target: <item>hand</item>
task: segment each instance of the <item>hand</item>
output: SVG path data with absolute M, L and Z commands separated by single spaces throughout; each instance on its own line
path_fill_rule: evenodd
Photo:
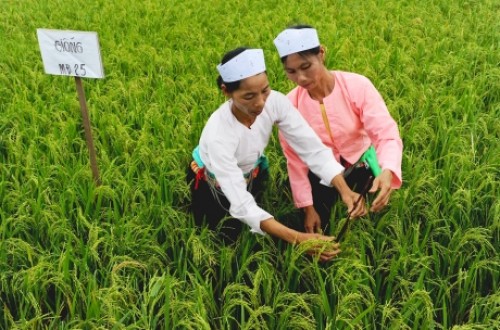
M 311 206 L 306 206 L 304 209 L 304 227 L 306 232 L 309 233 L 321 233 L 321 221 L 319 216 L 314 207 L 315 206 L 309 205 Z
M 369 191 L 370 193 L 374 193 L 379 189 L 379 193 L 373 202 L 371 206 L 370 211 L 375 212 L 381 211 L 388 203 L 392 190 L 391 186 L 392 180 L 393 175 L 391 171 L 386 169 L 377 177 L 375 179 L 373 183 L 372 187 Z
M 348 213 L 350 218 L 355 218 L 363 216 L 367 214 L 366 206 L 365 204 L 365 200 L 363 196 L 350 190 L 341 195 L 342 200 L 346 205 L 348 209 Z
M 335 237 L 329 236 L 325 236 L 320 234 L 308 233 L 300 233 L 297 237 L 297 243 L 301 245 L 305 245 L 308 254 L 318 256 L 321 262 L 325 262 L 330 260 L 335 257 L 341 252 L 339 243 L 334 243 Z
M 349 188 L 342 174 L 339 174 L 332 179 L 331 184 L 336 188 L 340 195 L 342 200 L 346 205 L 348 209 L 349 217 L 354 218 L 362 216 L 367 213 L 364 199 L 361 195 L 354 192 Z

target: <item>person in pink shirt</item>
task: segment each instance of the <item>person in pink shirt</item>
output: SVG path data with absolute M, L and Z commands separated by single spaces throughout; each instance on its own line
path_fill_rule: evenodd
M 346 169 L 346 180 L 353 190 L 358 192 L 374 177 L 369 193 L 378 193 L 371 204 L 370 211 L 377 212 L 381 210 L 388 204 L 392 190 L 400 188 L 402 181 L 401 164 L 403 147 L 397 124 L 390 114 L 382 97 L 369 79 L 357 73 L 330 70 L 324 65 L 325 57 L 325 48 L 320 44 L 316 30 L 309 25 L 298 25 L 282 31 L 274 41 L 288 78 L 298 85 L 287 96 L 320 138 L 324 144 L 331 149 L 335 157 Z M 327 231 L 330 222 L 331 208 L 338 198 L 338 193 L 330 187 L 320 184 L 319 178 L 308 169 L 285 139 L 280 135 L 280 141 L 287 159 L 288 172 L 295 206 L 304 210 L 304 225 L 306 232 Z M 364 160 L 370 153 L 378 159 L 378 164 L 369 163 Z

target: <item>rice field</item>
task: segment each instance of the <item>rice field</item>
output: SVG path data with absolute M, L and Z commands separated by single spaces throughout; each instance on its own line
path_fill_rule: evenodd
M 500 2 L 492 0 L 403 0 L 206 1 L 1 0 L 0 9 L 0 329 L 494 329 L 500 328 L 500 23 Z M 314 24 L 327 51 L 327 66 L 333 69 L 357 72 L 369 77 L 384 97 L 393 117 L 397 120 L 404 144 L 402 189 L 394 192 L 388 210 L 357 220 L 348 232 L 338 259 L 325 265 L 304 254 L 305 247 L 291 247 L 267 237 L 244 232 L 236 245 L 220 246 L 208 230 L 195 228 L 188 210 L 189 192 L 184 173 L 205 122 L 224 99 L 216 85 L 216 66 L 225 52 L 241 45 L 264 48 L 271 87 L 285 93 L 293 87 L 284 74 L 272 40 L 283 28 L 296 23 Z M 93 183 L 74 78 L 45 75 L 36 37 L 37 27 L 98 32 L 106 78 L 84 80 L 102 183 L 99 187 Z M 279 218 L 294 211 L 286 175 L 286 163 L 275 133 L 267 150 L 273 184 L 266 191 L 265 208 Z M 333 212 L 336 229 L 347 217 L 341 205 Z

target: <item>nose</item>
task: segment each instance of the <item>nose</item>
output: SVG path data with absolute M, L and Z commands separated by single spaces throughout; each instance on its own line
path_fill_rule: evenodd
M 299 84 L 304 82 L 306 81 L 306 77 L 304 73 L 300 72 L 298 72 L 297 75 L 297 83 L 299 83 Z
M 264 107 L 266 100 L 266 95 L 262 94 L 261 94 L 257 97 L 256 98 L 255 107 L 256 107 L 260 109 Z

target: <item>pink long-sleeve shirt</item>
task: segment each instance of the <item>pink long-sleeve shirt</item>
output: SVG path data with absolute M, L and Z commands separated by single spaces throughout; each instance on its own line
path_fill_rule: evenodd
M 332 71 L 335 78 L 335 84 L 332 93 L 323 99 L 330 128 L 333 137 L 333 141 L 323 119 L 320 103 L 310 97 L 308 91 L 299 86 L 293 89 L 287 96 L 320 138 L 324 144 L 330 148 L 338 162 L 341 156 L 353 165 L 369 147 L 372 143 L 376 150 L 378 160 L 381 168 L 390 170 L 393 174 L 392 188 L 396 189 L 400 187 L 402 183 L 401 163 L 403 145 L 396 122 L 391 116 L 383 99 L 369 79 L 359 74 L 339 71 Z M 311 187 L 308 177 L 308 168 L 300 159 L 284 138 L 280 134 L 280 141 L 287 159 L 288 172 L 295 206 L 301 208 L 313 205 Z

